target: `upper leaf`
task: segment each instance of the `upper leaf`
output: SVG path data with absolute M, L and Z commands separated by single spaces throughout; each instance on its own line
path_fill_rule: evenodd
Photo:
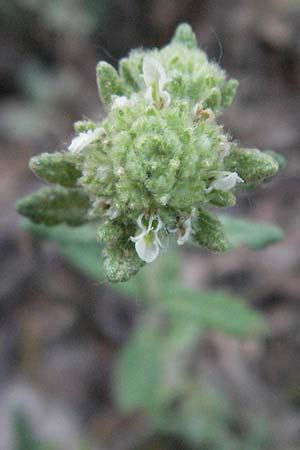
M 97 65 L 96 73 L 97 71 L 97 80 L 100 97 L 102 101 L 105 106 L 109 106 L 113 100 L 113 96 L 121 96 L 126 94 L 126 89 L 125 85 L 119 76 L 118 72 L 109 63 L 102 61 Z
M 75 187 L 78 179 L 81 176 L 81 172 L 76 165 L 77 158 L 71 153 L 54 153 L 52 154 L 44 153 L 31 158 L 29 165 L 32 171 L 39 177 L 51 183 L 55 183 L 67 187 Z
M 278 171 L 279 165 L 277 161 L 268 153 L 262 152 L 256 149 L 246 149 L 234 147 L 229 156 L 225 158 L 224 163 L 227 170 L 238 172 L 239 176 L 246 182 L 258 182 L 273 175 Z
M 181 23 L 177 28 L 174 36 L 172 42 L 176 43 L 180 43 L 184 45 L 188 48 L 197 48 L 197 40 L 193 31 L 190 25 L 186 23 Z

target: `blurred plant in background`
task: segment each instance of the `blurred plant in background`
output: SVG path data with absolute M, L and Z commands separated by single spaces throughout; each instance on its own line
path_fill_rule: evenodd
M 239 413 L 232 408 L 230 398 L 207 380 L 202 380 L 193 364 L 194 351 L 211 331 L 243 340 L 249 337 L 258 337 L 268 331 L 261 318 L 241 300 L 233 298 L 222 292 L 212 292 L 202 293 L 184 286 L 180 277 L 181 264 L 179 251 L 174 247 L 150 267 L 138 274 L 128 282 L 111 285 L 111 289 L 116 289 L 121 295 L 143 304 L 143 311 L 127 343 L 117 358 L 115 366 L 113 394 L 124 415 L 143 410 L 150 422 L 153 435 L 159 434 L 177 437 L 189 448 L 198 447 L 211 450 L 242 450 L 256 448 L 268 449 L 268 426 L 263 417 L 250 418 L 245 429 L 241 425 Z M 23 220 L 23 227 L 41 239 L 53 241 L 57 243 L 67 261 L 89 276 L 102 283 L 106 277 L 103 268 L 99 263 L 99 251 L 93 226 L 87 225 L 74 229 L 62 225 L 54 227 L 33 224 L 29 221 Z M 239 219 L 221 217 L 231 250 L 241 245 L 257 250 L 281 240 L 282 232 L 276 227 L 261 223 L 250 223 Z M 190 251 L 196 251 L 192 246 Z

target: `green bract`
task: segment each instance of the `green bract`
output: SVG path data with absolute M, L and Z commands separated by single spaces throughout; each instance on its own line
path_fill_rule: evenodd
M 227 246 L 222 224 L 208 209 L 213 207 L 229 207 L 235 203 L 234 189 L 238 183 L 245 183 L 249 186 L 277 173 L 278 163 L 271 152 L 240 148 L 215 120 L 232 101 L 237 85 L 236 80 L 227 80 L 225 72 L 215 63 L 209 62 L 204 52 L 197 47 L 195 36 L 188 24 L 183 24 L 178 27 L 172 42 L 161 50 L 135 50 L 120 62 L 118 71 L 106 62 L 100 62 L 97 67 L 97 82 L 101 99 L 107 110 L 107 116 L 99 125 L 89 120 L 75 123 L 76 136 L 66 152 L 35 156 L 29 165 L 39 177 L 64 187 L 49 188 L 18 202 L 18 211 L 33 221 L 53 225 L 63 222 L 75 226 L 87 221 L 99 221 L 98 239 L 105 245 L 104 259 L 107 276 L 112 281 L 125 281 L 137 272 L 145 262 L 151 262 L 167 247 L 169 238 L 175 235 L 178 245 L 184 244 L 191 236 L 203 247 L 213 251 L 225 251 Z

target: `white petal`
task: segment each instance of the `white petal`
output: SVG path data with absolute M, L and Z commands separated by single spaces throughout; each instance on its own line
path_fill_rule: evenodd
M 135 246 L 136 251 L 139 257 L 144 261 L 148 263 L 149 263 L 155 260 L 159 253 L 159 245 L 153 235 L 151 236 L 147 235 L 142 238 L 136 241 Z
M 142 221 L 144 214 L 142 214 L 144 213 L 140 214 L 137 220 L 137 223 L 138 225 L 141 229 L 146 231 L 146 228 L 142 222 Z
M 144 81 L 147 87 L 151 87 L 153 83 L 154 82 L 158 83 L 160 90 L 163 86 L 167 80 L 166 72 L 160 62 L 153 58 L 148 56 L 147 55 L 144 59 L 143 64 L 143 75 Z
M 157 221 L 158 222 L 156 227 L 155 230 L 156 233 L 164 227 L 164 225 L 162 221 L 158 215 L 156 216 L 155 217 L 155 218 Z
M 130 106 L 130 100 L 128 97 L 124 96 L 114 96 L 113 101 L 111 105 L 111 109 L 122 108 L 127 107 L 125 106 Z
M 163 249 L 167 249 L 169 244 L 169 238 L 167 234 L 165 233 L 164 232 L 162 236 L 157 235 L 159 234 L 157 233 L 155 233 L 155 237 L 157 244 L 158 242 L 159 247 Z
M 136 243 L 137 242 L 143 238 L 147 235 L 147 231 L 145 230 L 144 229 L 141 233 L 136 236 L 130 236 L 130 238 L 129 238 L 132 242 Z
M 160 62 L 155 59 L 151 57 L 145 56 L 143 63 L 143 76 L 146 87 L 147 87 L 145 95 L 148 104 L 153 104 L 153 85 L 155 85 L 160 98 L 162 98 L 164 102 L 164 106 L 169 106 L 171 99 L 169 93 L 163 90 L 164 85 L 168 80 L 166 73 L 163 67 Z
M 111 109 L 114 109 L 127 107 L 131 107 L 135 106 L 138 97 L 136 93 L 135 93 L 129 98 L 125 96 L 114 96 L 113 101 L 111 107 Z
M 145 93 L 145 97 L 146 101 L 149 106 L 153 105 L 152 88 L 153 87 L 148 87 Z
M 96 140 L 104 133 L 104 129 L 99 127 L 94 130 L 90 130 L 84 133 L 81 133 L 73 139 L 69 147 L 70 152 L 74 153 L 79 152 L 85 148 L 86 146 L 90 144 Z
M 142 220 L 144 216 L 143 212 L 142 214 L 140 214 L 137 220 L 137 224 L 142 231 L 136 236 L 131 236 L 130 239 L 132 242 L 136 242 L 141 239 L 145 236 L 147 235 L 148 231 L 144 224 L 143 224 Z
M 235 187 L 236 183 L 240 183 L 245 181 L 244 180 L 238 176 L 237 172 L 224 172 L 221 176 L 212 183 L 210 190 L 214 189 L 218 190 L 227 191 Z

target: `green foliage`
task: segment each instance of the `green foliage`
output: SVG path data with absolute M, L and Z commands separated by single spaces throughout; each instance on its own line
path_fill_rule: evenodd
M 103 251 L 103 262 L 106 275 L 109 281 L 114 282 L 118 282 L 127 281 L 134 275 L 135 275 L 144 264 L 144 263 L 138 256 L 135 251 L 133 244 L 130 241 L 126 246 L 122 247 L 111 247 L 107 246 Z
M 67 261 L 73 266 L 79 270 L 87 276 L 97 280 L 98 282 L 105 280 L 105 275 L 100 257 L 101 253 L 101 248 L 93 243 L 87 244 L 82 244 L 66 243 L 61 246 L 62 253 Z
M 268 153 L 264 153 L 254 149 L 247 149 L 233 148 L 230 155 L 224 161 L 226 169 L 230 171 L 237 171 L 244 181 L 248 183 L 258 182 L 275 174 L 279 168 L 278 162 Z
M 22 228 L 32 233 L 39 238 L 52 241 L 57 242 L 62 253 L 68 262 L 73 266 L 80 270 L 86 275 L 102 283 L 105 278 L 103 263 L 101 259 L 101 249 L 97 243 L 95 238 L 97 227 L 95 224 L 84 225 L 79 227 L 73 228 L 63 225 L 51 227 L 39 224 L 35 224 L 25 218 L 21 223 Z M 125 296 L 143 300 L 163 296 L 163 291 L 167 283 L 172 283 L 179 277 L 179 260 L 176 252 L 171 250 L 163 255 L 161 259 L 155 262 L 147 272 L 143 271 L 127 282 L 114 284 L 114 288 L 119 292 Z
M 158 412 L 168 398 L 164 398 L 169 391 L 168 386 L 169 380 L 164 378 L 167 371 L 166 365 L 171 364 L 170 358 L 180 358 L 179 354 L 184 355 L 206 330 L 215 330 L 222 331 L 231 336 L 245 337 L 260 332 L 264 329 L 261 319 L 245 305 L 222 294 L 209 293 L 205 294 L 181 289 L 175 298 L 166 298 L 162 307 L 163 314 L 151 314 L 142 321 L 121 353 L 116 370 L 115 389 L 117 401 L 123 411 L 130 412 L 141 408 L 151 412 Z M 171 396 L 177 393 L 177 388 L 170 392 Z M 174 299 L 174 307 L 171 306 Z M 224 319 L 221 314 L 225 314 Z
M 279 242 L 283 239 L 283 231 L 277 226 L 264 223 L 260 223 L 250 222 L 246 220 L 238 219 L 228 216 L 219 216 L 220 220 L 223 226 L 227 240 L 229 249 L 233 249 L 243 245 L 255 250 L 264 248 L 272 244 Z
M 42 154 L 31 158 L 29 165 L 32 171 L 39 177 L 50 183 L 56 183 L 62 186 L 67 187 L 76 187 L 77 181 L 81 174 L 81 171 L 77 168 L 76 164 L 76 160 L 72 154 L 64 153 L 55 153 L 51 154 L 47 153 Z
M 49 188 L 42 188 L 37 192 L 19 200 L 16 205 L 17 212 L 28 218 L 35 223 L 39 224 L 39 223 L 51 226 L 63 223 L 72 226 L 77 226 L 87 222 L 89 205 L 89 199 L 87 195 L 80 190 L 74 189 L 68 189 L 61 187 L 53 187 Z
M 264 152 L 267 154 L 268 154 L 278 163 L 279 169 L 281 169 L 285 167 L 285 159 L 283 155 L 279 153 L 272 150 L 268 150 Z
M 201 448 L 217 450 L 242 450 L 238 443 L 238 439 L 227 424 L 235 418 L 234 411 L 231 410 L 230 403 L 226 397 L 219 391 L 204 383 L 194 380 L 190 384 L 184 384 L 178 388 L 176 397 L 174 401 L 177 407 L 171 405 L 160 414 L 152 419 L 161 432 L 168 433 L 183 440 L 192 446 L 197 446 L 201 445 Z
M 42 239 L 53 241 L 57 241 L 61 245 L 91 245 L 95 246 L 96 240 L 95 241 L 96 227 L 94 224 L 90 224 L 77 227 L 70 227 L 66 225 L 48 226 L 41 224 L 36 224 L 27 219 L 23 219 L 21 222 L 21 227 L 25 230 L 30 232 L 38 237 Z
M 204 333 L 209 330 L 224 331 L 228 336 L 241 337 L 252 336 L 264 330 L 264 326 L 259 316 L 243 303 L 221 293 L 201 293 L 170 284 L 168 293 L 164 291 L 164 298 L 153 307 L 149 308 L 130 338 L 126 346 L 122 349 L 116 365 L 114 385 L 115 396 L 118 404 L 123 412 L 130 413 L 139 410 L 145 411 L 157 429 L 177 436 L 194 445 L 206 445 L 210 448 L 223 450 L 224 448 L 242 450 L 238 443 L 238 439 L 228 426 L 228 422 L 238 419 L 232 410 L 228 399 L 208 384 L 203 384 L 187 371 L 191 350 Z
M 118 405 L 124 413 L 131 413 L 138 410 L 144 411 L 156 430 L 176 436 L 193 446 L 223 450 L 244 450 L 254 444 L 259 447 L 267 436 L 255 427 L 245 430 L 243 436 L 238 436 L 231 428 L 229 424 L 239 420 L 232 409 L 229 399 L 206 383 L 197 379 L 186 369 L 194 347 L 208 331 L 214 331 L 235 338 L 243 339 L 264 333 L 266 329 L 262 319 L 242 301 L 220 292 L 201 292 L 181 286 L 177 247 L 173 247 L 159 259 L 146 271 L 142 271 L 126 283 L 116 283 L 110 286 L 121 294 L 144 303 L 145 308 L 144 313 L 117 359 L 114 374 L 113 392 Z M 97 224 L 71 228 L 64 225 L 49 227 L 24 221 L 22 226 L 42 238 L 57 241 L 65 257 L 73 265 L 89 276 L 102 282 L 105 276 L 99 257 L 95 239 Z M 269 226 L 263 229 L 243 221 L 242 225 L 233 218 L 221 217 L 230 246 L 238 245 L 242 242 L 254 248 L 268 245 L 271 241 L 266 235 L 266 230 L 270 232 Z M 240 224 L 239 239 L 233 242 L 236 226 Z M 255 239 L 251 241 L 254 235 L 252 227 L 257 230 Z
M 126 411 L 130 411 L 140 408 L 145 408 L 151 412 L 153 408 L 160 408 L 163 396 L 168 390 L 164 384 L 169 382 L 163 379 L 169 356 L 178 357 L 178 352 L 188 352 L 192 345 L 207 331 L 216 330 L 235 337 L 243 338 L 263 332 L 265 327 L 260 317 L 243 302 L 234 299 L 222 293 L 202 293 L 177 286 L 174 282 L 167 285 L 162 298 L 140 324 L 121 353 L 116 372 L 116 380 L 115 387 L 119 404 Z
M 157 324 L 151 322 L 151 325 L 143 323 L 138 327 L 118 359 L 118 365 L 116 369 L 115 393 L 118 403 L 123 411 L 130 412 L 140 409 L 147 409 L 151 411 L 159 401 L 160 388 L 162 380 L 163 349 L 164 345 L 163 336 L 159 330 Z
M 71 228 L 65 225 L 59 225 L 54 227 L 50 227 L 43 225 L 33 223 L 28 220 L 23 220 L 21 224 L 22 228 L 43 239 L 49 240 L 57 242 L 62 253 L 67 261 L 74 267 L 78 269 L 87 276 L 91 277 L 99 282 L 103 282 L 105 277 L 101 260 L 101 249 L 97 244 L 95 239 L 96 231 L 96 226 L 91 224 L 73 228 Z
M 100 256 L 101 250 L 97 245 L 96 238 L 98 224 L 91 224 L 73 228 L 63 225 L 52 227 L 33 223 L 25 219 L 22 223 L 22 227 L 43 239 L 57 241 L 63 253 L 68 261 L 87 275 L 102 282 L 105 276 Z M 151 297 L 164 298 L 165 290 L 179 280 L 179 262 L 177 253 L 173 245 L 166 253 L 145 272 L 143 271 L 126 283 L 118 284 L 113 287 L 125 295 L 136 298 L 147 298 Z M 265 223 L 250 222 L 232 217 L 221 215 L 219 219 L 224 228 L 226 242 L 230 251 L 241 246 L 245 246 L 255 250 L 264 248 L 283 239 L 283 232 L 279 227 Z
M 180 43 L 178 44 L 182 44 L 188 48 L 197 48 L 197 41 L 195 35 L 192 31 L 192 30 L 188 24 L 182 24 L 178 26 L 174 36 L 173 41 L 175 44 Z
M 169 292 L 166 292 L 164 301 L 162 303 L 162 307 L 167 313 L 170 321 L 179 319 L 180 323 L 187 324 L 192 327 L 205 331 L 212 330 L 216 330 L 229 335 L 239 337 L 246 337 L 250 335 L 254 335 L 263 330 L 263 324 L 258 315 L 244 303 L 240 300 L 231 297 L 222 293 L 212 292 L 214 293 L 203 293 L 190 289 L 185 289 L 175 285 Z
M 109 106 L 113 100 L 113 96 L 121 96 L 126 94 L 126 88 L 124 84 L 120 78 L 116 70 L 111 65 L 106 62 L 102 61 L 97 66 L 96 72 L 97 74 L 97 81 L 99 92 L 100 97 L 102 101 L 105 106 Z
M 231 192 L 218 191 L 214 191 L 210 193 L 209 198 L 211 205 L 222 208 L 225 207 L 230 207 L 234 206 L 236 202 L 236 198 L 235 197 Z
M 212 251 L 221 252 L 227 250 L 227 243 L 223 228 L 221 223 L 217 217 L 202 210 L 199 210 L 197 215 L 193 223 L 194 234 L 194 238 L 198 244 L 207 249 Z

